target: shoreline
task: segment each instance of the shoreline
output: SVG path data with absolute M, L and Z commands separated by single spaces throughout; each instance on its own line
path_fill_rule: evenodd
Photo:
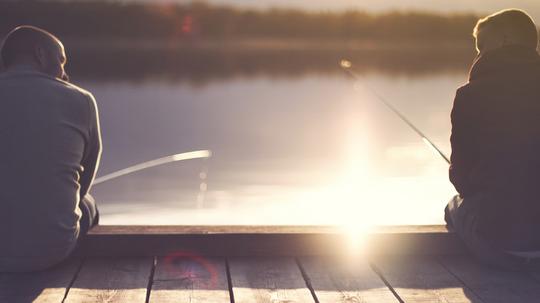
M 442 49 L 462 52 L 475 51 L 472 41 L 457 40 L 426 42 L 413 41 L 409 42 L 390 42 L 379 40 L 341 39 L 304 39 L 262 38 L 212 39 L 200 39 L 196 38 L 188 39 L 183 38 L 161 39 L 128 39 L 124 38 L 112 39 L 97 39 L 71 38 L 64 38 L 64 43 L 68 49 L 79 50 L 96 50 L 111 49 L 115 50 L 128 49 L 132 51 L 176 51 L 189 50 L 234 52 L 235 51 L 386 51 L 417 51 L 422 52 L 437 51 Z

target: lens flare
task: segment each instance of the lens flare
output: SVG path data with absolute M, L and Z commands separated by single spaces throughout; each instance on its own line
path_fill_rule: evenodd
M 340 62 L 340 66 L 343 68 L 351 68 L 352 66 L 352 65 L 351 61 L 350 61 L 343 59 Z
M 218 272 L 213 263 L 204 257 L 194 253 L 186 251 L 176 251 L 168 254 L 164 257 L 164 269 L 171 278 L 175 279 L 191 281 L 199 280 L 197 282 L 203 287 L 211 289 L 215 288 L 217 284 Z M 195 271 L 189 266 L 185 267 L 181 266 L 175 266 L 174 262 L 190 262 L 201 267 L 203 271 Z

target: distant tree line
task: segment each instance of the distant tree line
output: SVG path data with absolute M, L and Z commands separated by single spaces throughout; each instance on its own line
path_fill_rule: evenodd
M 68 50 L 68 61 L 67 70 L 73 80 L 114 81 L 142 81 L 146 79 L 159 79 L 163 81 L 174 81 L 181 80 L 201 84 L 216 80 L 230 79 L 236 77 L 252 77 L 264 75 L 279 78 L 293 78 L 311 74 L 347 76 L 338 65 L 341 59 L 346 58 L 354 62 L 355 70 L 358 74 L 380 73 L 386 76 L 427 76 L 445 74 L 465 75 L 473 59 L 473 53 L 463 49 L 442 48 L 437 51 L 407 49 L 398 51 L 371 49 L 354 51 L 342 50 L 288 50 L 283 52 L 270 50 L 223 52 L 219 49 L 197 50 L 144 49 L 135 51 L 128 51 L 113 48 L 111 49 L 79 49 L 75 51 Z
M 413 12 L 394 12 L 375 14 L 358 11 L 334 12 L 311 12 L 280 9 L 260 11 L 221 6 L 212 6 L 202 3 L 185 5 L 175 4 L 153 4 L 92 1 L 76 2 L 42 1 L 0 2 L 0 35 L 4 35 L 13 27 L 22 24 L 30 24 L 46 28 L 62 38 L 90 39 L 94 38 L 105 39 L 123 38 L 128 39 L 218 39 L 244 38 L 325 39 L 357 40 L 424 43 L 441 42 L 470 42 L 471 33 L 477 17 L 471 14 L 457 14 L 449 15 Z

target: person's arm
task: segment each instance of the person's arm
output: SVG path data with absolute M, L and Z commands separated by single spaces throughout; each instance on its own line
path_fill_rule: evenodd
M 89 93 L 88 97 L 89 101 L 89 139 L 85 148 L 85 154 L 81 164 L 84 168 L 80 178 L 80 194 L 81 200 L 88 193 L 95 176 L 100 160 L 102 147 L 101 140 L 101 136 L 98 111 L 96 102 L 93 96 Z
M 452 151 L 451 156 L 451 164 L 449 170 L 449 176 L 450 180 L 460 195 L 463 196 L 473 191 L 469 181 L 470 170 L 472 169 L 474 153 L 474 122 L 470 97 L 467 96 L 463 88 L 457 90 L 451 114 L 452 131 L 450 139 Z

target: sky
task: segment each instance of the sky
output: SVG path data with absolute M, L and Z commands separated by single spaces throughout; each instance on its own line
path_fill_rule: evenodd
M 261 9 L 276 7 L 298 8 L 317 11 L 326 10 L 338 10 L 357 9 L 378 12 L 392 10 L 417 10 L 448 13 L 449 12 L 474 12 L 480 14 L 488 14 L 506 8 L 518 8 L 526 10 L 537 22 L 540 22 L 540 0 L 442 0 L 205 0 L 204 2 L 212 4 L 222 4 Z M 133 0 L 144 2 L 169 2 L 188 3 L 192 0 Z

